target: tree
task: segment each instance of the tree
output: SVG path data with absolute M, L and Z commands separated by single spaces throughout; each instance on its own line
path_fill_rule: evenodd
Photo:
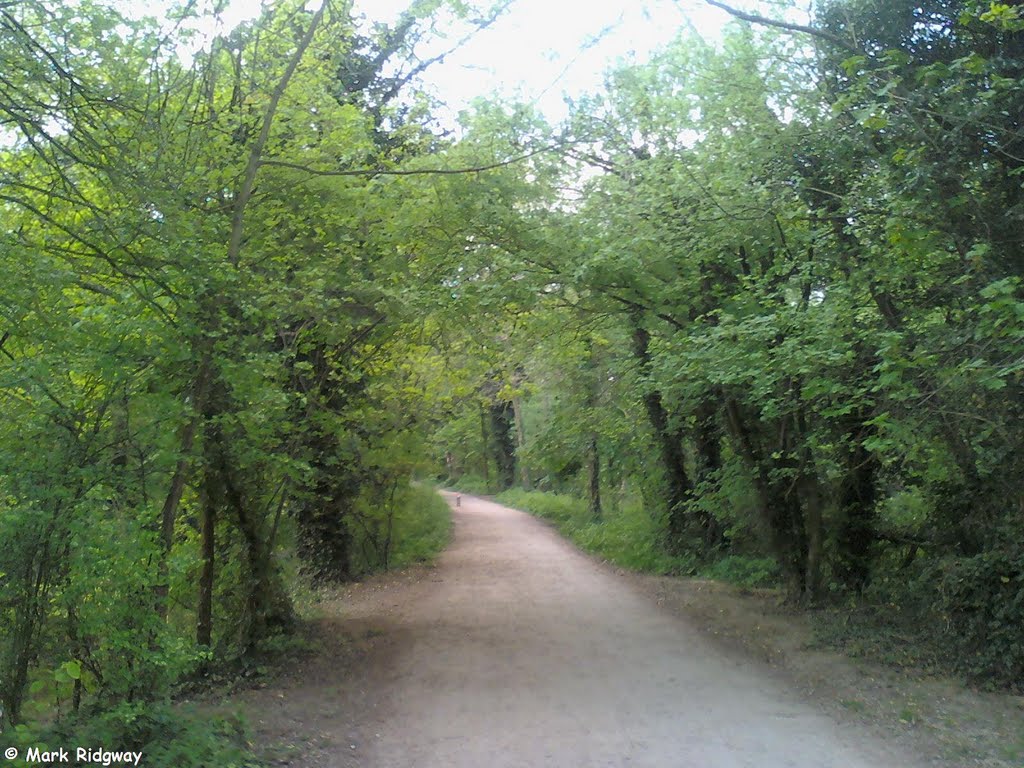
M 387 99 L 363 100 L 352 90 L 339 94 L 338 68 L 347 51 L 375 88 L 394 59 L 408 56 L 438 7 L 415 6 L 377 54 L 361 42 L 347 8 L 281 2 L 183 62 L 174 50 L 197 26 L 191 7 L 184 8 L 170 37 L 152 21 L 131 22 L 104 4 L 64 5 L 41 2 L 0 8 L 2 66 L 16 75 L 0 84 L 0 114 L 9 132 L 0 182 L 0 260 L 9 275 L 2 297 L 2 390 L 5 411 L 17 416 L 0 433 L 0 531 L 9 545 L 0 564 L 0 677 L 5 717 L 17 722 L 34 666 L 75 661 L 75 706 L 85 693 L 93 703 L 158 698 L 196 665 L 243 652 L 292 620 L 291 602 L 278 565 L 282 531 L 294 522 L 306 533 L 328 519 L 332 577 L 346 573 L 359 532 L 363 488 L 409 477 L 408 456 L 384 467 L 380 446 L 413 439 L 415 425 L 389 421 L 396 404 L 373 379 L 392 375 L 385 359 L 404 350 L 386 342 L 405 322 L 399 279 L 408 262 L 385 223 L 402 177 L 374 179 L 436 143 L 410 113 L 402 124 L 389 118 Z M 381 140 L 389 124 L 401 137 L 402 153 Z M 304 538 L 308 554 L 326 541 Z M 459 3 L 458 13 L 471 18 L 474 9 Z

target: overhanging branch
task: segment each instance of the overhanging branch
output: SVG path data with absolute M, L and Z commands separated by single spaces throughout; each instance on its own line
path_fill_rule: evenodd
M 837 36 L 814 27 L 770 18 L 761 15 L 740 10 L 718 0 L 703 0 L 707 4 L 720 9 L 738 19 L 752 23 L 805 34 L 827 41 L 848 51 L 855 54 L 862 54 L 865 52 L 847 41 Z
M 384 176 L 441 175 L 456 175 L 482 172 L 509 166 L 543 153 L 559 149 L 561 145 L 549 145 L 509 159 L 485 165 L 452 169 L 435 168 L 427 169 L 387 169 L 373 168 L 326 170 L 315 169 L 301 164 L 275 160 L 263 160 L 259 163 L 263 166 L 269 166 L 287 168 L 318 176 L 363 176 L 367 177 Z

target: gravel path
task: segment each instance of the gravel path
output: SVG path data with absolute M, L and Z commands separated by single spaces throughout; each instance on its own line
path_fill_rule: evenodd
M 377 660 L 375 705 L 360 730 L 367 738 L 347 757 L 368 768 L 626 768 L 911 768 L 918 763 L 855 726 L 840 724 L 808 702 L 767 666 L 721 649 L 610 570 L 579 553 L 544 524 L 526 514 L 464 495 L 455 513 L 455 540 L 426 580 L 403 588 L 384 590 L 357 608 L 368 621 L 373 612 L 385 613 L 389 651 Z

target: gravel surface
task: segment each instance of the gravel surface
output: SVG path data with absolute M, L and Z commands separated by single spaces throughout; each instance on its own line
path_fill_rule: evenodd
M 351 745 L 329 738 L 315 764 L 380 768 L 644 767 L 659 768 L 912 768 L 920 763 L 856 724 L 842 724 L 805 698 L 767 665 L 717 645 L 613 571 L 579 553 L 544 524 L 523 513 L 464 495 L 455 515 L 454 542 L 424 579 L 386 583 L 359 591 L 348 605 L 349 621 L 375 626 L 365 634 L 383 639 L 364 655 L 361 689 L 365 697 L 359 725 L 348 730 Z

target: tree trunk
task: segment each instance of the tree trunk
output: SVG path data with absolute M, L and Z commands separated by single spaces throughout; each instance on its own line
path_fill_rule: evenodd
M 588 507 L 592 520 L 599 521 L 602 516 L 602 510 L 600 488 L 600 464 L 599 437 L 596 428 L 596 422 L 601 376 L 592 340 L 588 338 L 585 344 L 587 356 L 584 364 L 585 414 L 585 423 L 590 423 L 590 430 L 586 439 L 585 462 L 587 469 Z
M 352 576 L 351 558 L 352 536 L 348 527 L 353 504 L 360 492 L 362 478 L 350 463 L 337 461 L 341 451 L 338 435 L 332 424 L 333 417 L 344 412 L 362 391 L 363 382 L 359 379 L 341 382 L 336 375 L 335 351 L 320 339 L 295 351 L 295 363 L 293 367 L 294 391 L 303 395 L 305 404 L 295 410 L 294 420 L 307 424 L 301 434 L 301 451 L 312 470 L 304 493 L 297 493 L 290 508 L 298 525 L 298 552 L 304 572 L 317 582 L 335 583 L 349 580 Z
M 725 401 L 728 428 L 738 454 L 751 473 L 757 499 L 757 513 L 767 535 L 770 548 L 782 571 L 790 593 L 795 597 L 803 596 L 806 580 L 807 551 L 806 532 L 798 495 L 792 492 L 792 482 L 772 478 L 768 471 L 768 466 L 738 403 L 734 398 L 728 397 Z M 792 475 L 799 470 L 790 452 L 783 448 L 782 457 L 775 465 L 775 469 L 785 470 L 785 474 Z M 778 431 L 785 435 L 784 423 L 780 423 Z
M 840 529 L 837 537 L 836 574 L 847 588 L 860 592 L 867 585 L 870 575 L 870 550 L 876 539 L 875 511 L 876 501 L 876 475 L 880 468 L 877 457 L 864 447 L 864 441 L 873 434 L 874 428 L 864 424 L 864 413 L 852 415 L 847 431 L 851 445 L 846 462 L 846 470 L 841 480 L 839 491 Z
M 50 604 L 51 591 L 59 564 L 55 553 L 67 548 L 68 531 L 63 524 L 64 507 L 58 500 L 48 520 L 24 552 L 24 569 L 17 577 L 21 588 L 19 598 L 14 607 L 14 627 L 0 673 L 0 702 L 3 706 L 3 716 L 10 724 L 20 724 L 21 711 L 29 681 L 30 665 L 37 652 L 37 638 Z
M 221 449 L 220 478 L 227 502 L 234 512 L 237 524 L 246 546 L 246 558 L 249 574 L 247 602 L 249 617 L 246 645 L 250 646 L 277 629 L 288 628 L 294 624 L 294 610 L 279 572 L 276 568 L 260 521 L 252 513 L 240 489 L 236 484 L 225 452 Z
M 602 507 L 600 485 L 600 458 L 598 438 L 597 434 L 592 434 L 589 441 L 588 452 L 588 494 L 589 510 L 591 517 L 594 521 L 600 521 L 602 517 Z
M 823 554 L 823 538 L 821 500 L 820 488 L 816 477 L 806 474 L 801 479 L 804 519 L 804 524 L 807 536 L 807 547 L 804 586 L 804 596 L 811 602 L 817 601 L 819 595 L 821 578 L 821 565 Z
M 224 501 L 222 477 L 225 460 L 222 454 L 222 431 L 217 419 L 225 407 L 227 394 L 225 385 L 219 379 L 211 382 L 208 395 L 202 404 L 201 411 L 204 427 L 203 453 L 204 457 L 204 473 L 201 497 L 201 518 L 200 527 L 202 564 L 200 576 L 197 615 L 197 644 L 209 648 L 212 644 L 213 612 L 213 598 L 215 582 L 215 530 L 218 510 Z
M 305 571 L 316 582 L 333 584 L 353 578 L 352 551 L 353 538 L 348 526 L 353 501 L 359 493 L 359 481 L 344 467 L 329 462 L 329 455 L 316 448 L 312 463 L 315 479 L 309 498 L 301 498 L 293 502 L 299 530 L 298 551 Z M 334 442 L 321 435 L 321 439 L 329 443 Z
M 700 403 L 696 410 L 696 423 L 694 437 L 695 460 L 696 468 L 695 472 L 696 490 L 701 493 L 717 488 L 722 465 L 721 452 L 721 432 L 716 419 L 718 411 L 718 403 L 709 397 Z M 698 521 L 704 533 L 704 546 L 709 551 L 721 546 L 725 539 L 722 527 L 712 514 L 702 510 L 699 514 Z
M 209 353 L 203 353 L 189 397 L 193 415 L 182 428 L 179 436 L 180 454 L 170 486 L 161 511 L 161 556 L 158 565 L 158 579 L 154 590 L 156 602 L 156 610 L 161 619 L 166 619 L 169 584 L 168 560 L 173 546 L 175 524 L 178 508 L 190 473 L 192 460 L 190 455 L 206 404 L 213 371 L 212 359 Z
M 42 573 L 46 570 L 42 564 L 36 565 L 29 563 L 23 578 L 27 589 L 26 599 L 16 606 L 14 626 L 0 684 L 5 721 L 13 725 L 21 724 L 21 709 L 28 684 L 30 662 L 35 650 L 35 637 L 42 615 L 39 603 L 40 589 L 45 578 Z
M 821 563 L 823 555 L 822 498 L 817 471 L 809 442 L 809 433 L 804 412 L 800 407 L 795 418 L 796 432 L 795 439 L 801 452 L 801 459 L 798 478 L 798 487 L 803 509 L 803 526 L 806 533 L 806 552 L 804 590 L 804 597 L 813 603 L 819 596 L 821 576 Z
M 245 545 L 245 555 L 248 572 L 247 596 L 248 624 L 246 635 L 247 647 L 276 629 L 290 627 L 294 620 L 293 607 L 273 560 L 269 543 L 269 534 L 259 516 L 253 512 L 242 488 L 239 484 L 219 417 L 228 411 L 230 397 L 223 382 L 219 379 L 214 382 L 204 410 L 204 453 L 206 457 L 206 472 L 213 475 L 204 485 L 205 506 L 203 524 L 204 577 L 209 566 L 209 584 L 201 589 L 201 601 L 210 600 L 212 608 L 214 527 L 218 504 L 222 501 L 234 514 L 234 519 Z
M 670 549 L 680 550 L 688 534 L 688 524 L 687 515 L 692 489 L 686 468 L 682 432 L 669 429 L 669 416 L 664 406 L 660 391 L 650 388 L 643 394 L 642 399 L 655 440 L 665 480 Z M 650 375 L 652 361 L 649 349 L 650 335 L 634 315 L 633 320 L 633 352 L 640 365 L 640 374 L 645 377 Z
M 199 591 L 197 617 L 197 644 L 209 648 L 212 644 L 213 614 L 213 599 L 215 579 L 215 531 L 218 505 L 222 502 L 217 473 L 211 468 L 216 465 L 210 460 L 214 458 L 211 454 L 212 441 L 207 441 L 207 471 L 204 480 L 200 527 L 202 562 L 199 584 Z
M 515 467 L 516 463 L 514 435 L 514 418 L 512 402 L 501 401 L 491 405 L 489 409 L 490 421 L 491 442 L 496 465 L 498 486 L 499 490 L 505 490 L 511 488 L 515 483 Z
M 480 403 L 480 417 L 481 439 L 481 458 L 485 488 L 490 489 L 489 457 L 490 449 L 490 439 L 487 424 L 487 416 L 485 404 Z
M 525 458 L 526 440 L 522 399 L 518 396 L 513 398 L 512 403 L 514 413 L 515 421 L 517 443 L 516 448 L 516 456 L 519 469 L 520 483 L 524 490 L 530 490 L 531 486 L 528 466 Z

